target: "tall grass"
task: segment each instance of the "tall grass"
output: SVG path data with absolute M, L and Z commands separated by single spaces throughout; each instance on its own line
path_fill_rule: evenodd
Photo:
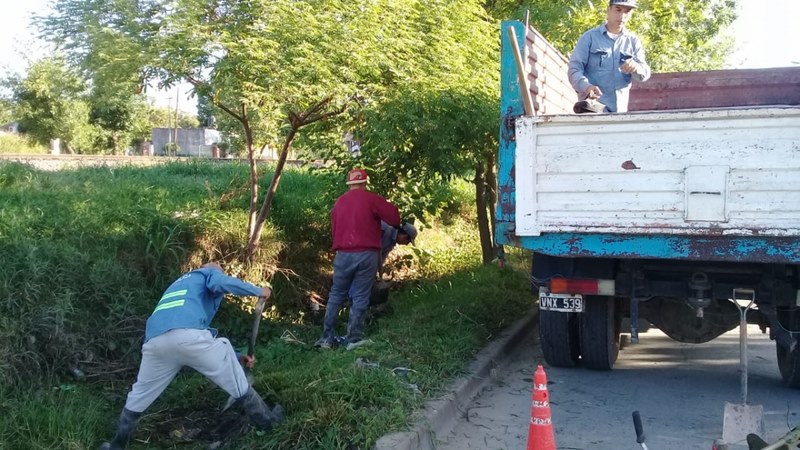
M 0 331 L 4 338 L 0 347 L 0 381 L 15 381 L 32 373 L 56 376 L 79 366 L 92 377 L 120 364 L 130 365 L 135 362 L 142 321 L 152 307 L 153 299 L 183 270 L 207 260 L 233 260 L 245 242 L 246 208 L 221 207 L 228 181 L 246 171 L 244 167 L 203 164 L 171 164 L 154 168 L 89 168 L 73 171 L 46 173 L 36 171 L 25 165 L 7 163 L 0 165 L 0 187 L 3 193 L 0 206 L 0 261 L 5 269 L 0 272 Z M 259 266 L 276 267 L 281 245 L 270 245 L 272 228 L 266 230 L 265 244 L 259 254 Z M 247 274 L 253 283 L 263 281 L 270 272 Z M 225 201 L 246 205 L 246 199 L 242 195 Z
M 369 448 L 381 434 L 403 427 L 413 409 L 438 392 L 476 350 L 528 307 L 530 294 L 525 273 L 481 266 L 477 239 L 471 217 L 467 185 L 442 190 L 442 214 L 427 217 L 415 246 L 401 247 L 395 253 L 404 288 L 393 293 L 388 314 L 370 319 L 367 333 L 377 344 L 354 352 L 317 352 L 308 345 L 319 335 L 318 314 L 309 307 L 312 299 L 325 298 L 330 272 L 330 238 L 329 211 L 341 180 L 296 168 L 285 174 L 255 262 L 245 267 L 238 261 L 245 243 L 248 200 L 246 165 L 184 162 L 148 168 L 96 168 L 44 173 L 20 164 L 0 164 L 0 300 L 0 407 L 14 414 L 0 415 L 0 448 L 93 448 L 107 436 L 135 374 L 145 321 L 160 293 L 180 272 L 208 260 L 224 261 L 230 272 L 257 284 L 270 278 L 276 290 L 260 334 L 255 386 L 268 400 L 284 404 L 289 420 L 268 434 L 250 433 L 229 448 L 332 449 Z M 225 395 L 199 375 L 187 374 L 173 384 L 143 418 L 135 449 L 178 445 L 173 432 L 199 413 L 212 423 Z M 224 304 L 214 324 L 241 347 L 251 325 L 248 300 L 232 299 Z M 379 369 L 361 369 L 354 364 L 359 356 L 378 363 Z M 181 443 L 181 448 L 205 448 L 206 443 Z M 347 320 L 344 310 L 339 321 L 342 333 Z M 280 339 L 288 334 L 299 341 Z
M 32 143 L 23 136 L 18 134 L 0 133 L 0 154 L 44 154 L 48 153 L 48 148 L 45 146 Z

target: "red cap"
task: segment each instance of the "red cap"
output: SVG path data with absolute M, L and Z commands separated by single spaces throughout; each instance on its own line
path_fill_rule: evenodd
M 357 168 L 351 170 L 348 172 L 346 184 L 349 185 L 364 183 L 368 183 L 368 177 L 367 172 L 363 169 Z

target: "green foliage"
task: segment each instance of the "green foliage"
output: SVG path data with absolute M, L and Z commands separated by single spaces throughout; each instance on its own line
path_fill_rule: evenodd
M 130 364 L 131 350 L 138 345 L 143 317 L 152 307 L 152 300 L 179 271 L 218 249 L 212 242 L 198 240 L 203 236 L 195 230 L 202 222 L 190 212 L 216 203 L 212 196 L 227 185 L 218 183 L 205 184 L 204 177 L 213 172 L 214 167 L 196 167 L 189 164 L 145 169 L 113 169 L 88 168 L 73 172 L 42 173 L 23 165 L 7 163 L 0 165 L 0 184 L 4 193 L 0 210 L 0 258 L 6 268 L 0 277 L 0 321 L 4 336 L 0 350 L 7 366 L 0 370 L 0 380 L 16 379 L 30 373 L 53 376 L 79 364 L 87 371 L 103 371 L 115 364 Z M 232 215 L 241 221 L 241 213 L 231 211 Z M 229 247 L 241 248 L 240 241 Z M 264 254 L 265 261 L 276 256 Z
M 44 154 L 48 153 L 48 147 L 41 145 L 32 143 L 22 135 L 12 134 L 0 134 L 0 154 Z
M 334 170 L 342 173 L 354 166 L 367 167 L 372 177 L 373 188 L 398 203 L 407 215 L 420 218 L 438 208 L 437 189 L 456 177 L 471 177 L 475 167 L 491 157 L 497 146 L 496 134 L 499 111 L 499 74 L 496 26 L 488 20 L 477 1 L 458 2 L 457 8 L 449 1 L 410 2 L 392 12 L 397 18 L 391 22 L 393 39 L 385 45 L 379 83 L 372 91 L 364 91 L 359 100 L 362 107 L 351 111 L 351 128 L 362 145 L 361 155 L 355 160 L 346 154 L 340 140 L 341 132 L 330 135 L 327 146 L 320 141 L 316 145 L 325 160 L 337 161 Z M 438 18 L 435 24 L 431 22 L 431 17 Z
M 20 126 L 34 140 L 42 145 L 48 145 L 51 139 L 60 138 L 68 152 L 88 153 L 93 151 L 92 144 L 98 132 L 89 122 L 90 106 L 84 99 L 86 87 L 81 77 L 75 72 L 66 68 L 62 59 L 42 59 L 30 67 L 26 78 L 12 81 L 16 111 Z
M 642 35 L 645 47 L 654 70 L 662 72 L 721 69 L 727 57 L 733 49 L 733 37 L 725 32 L 728 27 L 736 18 L 736 0 L 718 0 L 703 2 L 686 1 L 677 3 L 673 0 L 649 0 L 639 17 L 634 16 L 633 29 Z
M 113 80 L 103 80 L 104 84 L 94 86 L 89 99 L 91 107 L 90 122 L 98 127 L 101 132 L 98 145 L 102 150 L 109 149 L 110 154 L 122 154 L 125 148 L 133 142 L 139 143 L 149 138 L 151 131 L 146 120 L 150 107 L 145 101 L 143 96 L 133 92 L 129 83 L 123 83 Z
M 180 147 L 177 143 L 173 142 L 169 142 L 164 145 L 163 151 L 166 156 L 176 156 L 180 151 Z
M 12 122 L 14 117 L 13 112 L 13 103 L 8 99 L 0 97 L 0 125 L 4 125 L 10 122 Z M 3 85 L 7 83 L 7 80 L 0 80 L 0 87 L 4 87 Z
M 72 66 L 80 69 L 97 86 L 108 87 L 116 85 L 126 93 L 137 93 L 142 91 L 146 80 L 152 77 L 154 69 L 147 64 L 158 49 L 151 46 L 153 37 L 159 32 L 158 18 L 166 11 L 162 0 L 121 0 L 117 1 L 101 0 L 57 0 L 50 5 L 51 14 L 37 18 L 36 22 L 44 36 L 65 52 Z
M 114 2 L 114 10 L 107 7 L 107 1 L 98 0 L 76 2 L 66 1 L 53 2 L 53 15 L 38 18 L 38 24 L 44 35 L 63 50 L 71 67 L 77 69 L 91 88 L 85 99 L 89 106 L 89 118 L 95 132 L 91 139 L 93 153 L 121 154 L 128 146 L 137 144 L 149 138 L 150 130 L 146 123 L 148 105 L 141 94 L 150 69 L 143 66 L 154 50 L 147 45 L 150 37 L 158 30 L 150 20 L 162 9 L 154 2 L 142 2 L 126 1 Z M 119 32 L 124 27 L 126 32 Z
M 159 73 L 165 86 L 182 79 L 191 82 L 204 107 L 203 116 L 215 115 L 220 129 L 230 134 L 232 148 L 281 148 L 301 127 L 314 124 L 314 136 L 301 141 L 304 146 L 321 150 L 328 156 L 341 157 L 340 137 L 344 129 L 359 127 L 372 145 L 373 161 L 382 161 L 387 154 L 407 168 L 421 156 L 408 178 L 424 197 L 429 186 L 420 180 L 445 179 L 463 175 L 495 147 L 498 83 L 496 30 L 477 1 L 422 0 L 392 5 L 365 1 L 347 2 L 324 0 L 257 2 L 222 1 L 209 8 L 206 2 L 180 0 L 171 8 L 154 13 L 154 2 L 108 2 L 100 9 L 98 0 L 85 5 L 75 0 L 58 0 L 56 14 L 44 22 L 51 36 L 61 37 L 89 63 L 97 58 L 97 48 L 111 35 L 116 38 L 141 31 L 133 44 L 120 46 L 122 51 L 137 50 L 131 59 L 141 62 L 141 73 Z M 91 24 L 102 25 L 107 32 L 97 34 Z M 343 112 L 349 113 L 339 121 L 326 123 Z M 395 167 L 373 165 L 391 174 Z M 438 163 L 426 171 L 424 162 Z M 420 109 L 410 101 L 424 103 Z M 85 24 L 75 25 L 74 16 Z M 152 26 L 161 30 L 151 34 Z M 460 163 L 448 166 L 448 160 Z M 367 105 L 367 115 L 360 112 Z
M 628 27 L 642 38 L 648 60 L 654 72 L 665 72 L 721 69 L 726 56 L 732 51 L 732 38 L 727 34 L 727 29 L 736 17 L 736 0 L 716 0 L 699 2 L 694 0 L 641 0 Z M 486 2 L 489 10 L 495 18 L 502 19 L 514 18 L 522 20 L 526 11 L 530 11 L 530 23 L 538 30 L 558 49 L 568 57 L 582 33 L 603 23 L 606 16 L 607 1 L 575 0 L 556 2 L 549 0 L 494 0 Z
M 61 449 L 77 450 L 96 447 L 99 436 L 108 433 L 113 423 L 105 413 L 105 402 L 92 387 L 86 385 L 67 383 L 41 389 L 18 385 L 13 390 L 10 385 L 0 384 L 0 404 L 6 411 L 0 419 L 0 440 L 4 449 L 23 449 L 38 450 Z
M 445 216 L 427 218 L 432 227 L 422 227 L 416 246 L 396 250 L 406 263 L 402 268 L 407 289 L 392 293 L 395 314 L 369 323 L 369 334 L 378 344 L 355 353 L 323 353 L 282 341 L 279 337 L 286 330 L 308 343 L 320 332 L 308 305 L 309 297 L 324 297 L 330 269 L 328 215 L 332 200 L 324 194 L 331 183 L 341 186 L 341 177 L 300 168 L 287 171 L 284 192 L 276 198 L 274 220 L 253 264 L 246 267 L 237 262 L 246 233 L 241 224 L 247 208 L 247 165 L 182 162 L 147 168 L 86 168 L 74 171 L 41 172 L 22 164 L 0 164 L 0 263 L 5 268 L 0 274 L 0 392 L 3 406 L 11 412 L 0 417 L 0 440 L 15 448 L 88 448 L 107 436 L 134 376 L 144 322 L 160 293 L 181 271 L 212 259 L 225 261 L 229 272 L 256 283 L 270 278 L 275 288 L 269 322 L 264 323 L 257 351 L 256 387 L 272 401 L 282 402 L 290 413 L 288 422 L 267 435 L 250 434 L 234 445 L 246 448 L 367 448 L 382 434 L 402 426 L 423 399 L 437 394 L 448 378 L 459 371 L 471 353 L 530 304 L 526 274 L 478 266 L 465 183 L 457 183 L 441 196 Z M 224 401 L 224 394 L 199 376 L 188 376 L 176 381 L 143 420 L 140 435 L 151 446 L 172 443 L 169 426 L 190 411 L 216 416 L 216 405 Z M 250 325 L 250 301 L 226 301 L 214 322 L 235 344 L 243 345 Z M 379 362 L 385 369 L 366 371 L 352 366 L 357 355 Z M 76 380 L 67 374 L 76 367 L 94 384 Z M 393 375 L 388 369 L 400 366 L 414 369 L 406 376 Z M 433 314 L 438 320 L 418 320 Z M 495 302 L 501 291 L 505 302 Z M 185 448 L 206 448 L 199 443 Z

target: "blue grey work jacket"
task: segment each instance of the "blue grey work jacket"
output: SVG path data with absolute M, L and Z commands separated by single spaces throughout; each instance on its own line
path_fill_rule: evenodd
M 227 275 L 215 268 L 201 268 L 188 272 L 180 277 L 167 288 L 147 322 L 145 333 L 145 342 L 170 330 L 179 328 L 208 329 L 216 336 L 217 330 L 210 328 L 210 323 L 218 310 L 225 294 L 228 293 L 241 296 L 261 296 L 262 288 Z
M 578 41 L 569 61 L 568 72 L 570 82 L 578 94 L 580 100 L 585 99 L 584 93 L 589 86 L 594 85 L 598 86 L 603 93 L 599 100 L 611 112 L 626 112 L 628 108 L 628 102 L 632 76 L 639 81 L 645 81 L 650 77 L 651 71 L 646 62 L 644 49 L 640 40 L 632 33 L 624 29 L 615 39 L 609 36 L 605 23 L 584 33 Z M 627 74 L 620 70 L 620 66 L 627 58 L 631 58 L 641 66 L 641 73 Z

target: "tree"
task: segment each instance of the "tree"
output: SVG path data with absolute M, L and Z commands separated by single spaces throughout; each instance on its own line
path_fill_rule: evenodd
M 120 153 L 123 147 L 143 139 L 140 120 L 146 113 L 147 105 L 142 95 L 147 79 L 154 75 L 152 67 L 146 63 L 153 56 L 149 42 L 158 30 L 157 19 L 163 12 L 163 2 L 155 1 L 123 0 L 111 2 L 104 0 L 54 1 L 52 15 L 36 18 L 43 35 L 64 51 L 71 66 L 81 74 L 91 88 L 87 101 L 91 106 L 90 119 L 98 130 L 97 143 L 102 152 L 109 147 L 112 154 Z M 113 3 L 113 8 L 109 8 L 109 3 Z
M 134 136 L 142 132 L 137 127 L 137 116 L 140 118 L 145 115 L 148 106 L 141 95 L 128 93 L 123 86 L 116 83 L 109 83 L 105 85 L 95 86 L 89 98 L 89 102 L 91 106 L 90 121 L 103 131 L 101 139 L 102 148 L 110 148 L 113 155 L 120 154 L 123 147 L 135 140 L 140 140 L 141 136 Z
M 693 0 L 650 0 L 642 3 L 634 14 L 629 27 L 642 38 L 647 54 L 649 63 L 655 72 L 662 72 L 722 69 L 725 58 L 732 50 L 732 39 L 725 35 L 726 29 L 736 18 L 737 0 L 712 0 L 700 2 Z M 548 0 L 485 0 L 486 8 L 498 19 L 524 18 L 526 11 L 530 12 L 530 23 L 565 55 L 570 55 L 578 39 L 583 32 L 602 23 L 605 19 L 607 1 L 575 0 L 556 2 Z
M 35 63 L 29 68 L 26 78 L 12 80 L 13 98 L 21 128 L 25 130 L 33 140 L 42 145 L 49 145 L 51 139 L 60 138 L 68 153 L 82 153 L 91 151 L 93 141 L 97 134 L 89 122 L 90 105 L 83 98 L 86 88 L 82 78 L 75 72 L 65 67 L 63 60 L 58 58 L 48 58 Z
M 0 124 L 5 124 L 13 120 L 14 115 L 13 112 L 13 105 L 10 99 L 0 98 Z
M 498 124 L 498 62 L 497 27 L 485 13 L 503 14 L 529 7 L 537 13 L 531 20 L 566 54 L 582 31 L 600 22 L 605 9 L 593 7 L 589 0 L 558 2 L 539 0 L 412 0 L 401 2 L 378 2 L 365 0 L 55 0 L 57 13 L 44 21 L 47 32 L 75 51 L 75 59 L 93 73 L 135 74 L 140 86 L 156 77 L 164 87 L 187 80 L 204 103 L 203 116 L 219 113 L 218 123 L 229 130 L 235 123 L 250 164 L 250 196 L 246 260 L 254 256 L 278 186 L 287 156 L 298 138 L 323 155 L 340 159 L 342 169 L 357 164 L 373 168 L 376 182 L 393 191 L 408 208 L 421 210 L 432 183 L 460 175 L 475 181 L 480 233 L 486 261 L 491 257 L 490 213 L 495 195 L 494 165 Z M 733 17 L 729 12 L 734 0 L 696 2 L 689 0 L 652 0 L 651 16 L 639 14 L 639 25 L 656 50 L 662 42 L 714 53 L 706 62 L 713 65 L 725 47 L 712 41 Z M 257 156 L 264 146 L 280 148 L 280 155 L 265 193 L 262 197 Z M 356 131 L 365 143 L 362 161 L 347 160 L 340 140 L 344 131 Z M 655 70 L 685 64 L 701 65 L 690 57 L 681 58 L 665 51 L 666 57 L 650 53 Z
M 634 16 L 633 30 L 641 34 L 653 69 L 658 72 L 708 70 L 721 69 L 727 57 L 733 49 L 733 38 L 724 32 L 736 18 L 737 0 L 718 0 L 703 2 L 686 1 L 677 3 L 671 0 L 650 0 L 639 16 Z
M 352 113 L 365 105 L 380 104 L 397 90 L 422 78 L 429 84 L 416 84 L 425 89 L 435 89 L 447 83 L 433 80 L 455 79 L 447 74 L 454 60 L 463 65 L 466 49 L 488 50 L 483 60 L 492 59 L 492 48 L 481 45 L 472 46 L 469 26 L 459 24 L 458 14 L 483 18 L 482 11 L 469 4 L 465 9 L 461 2 L 434 0 L 388 5 L 366 1 L 346 2 L 331 0 L 299 1 L 219 1 L 212 3 L 185 0 L 166 19 L 158 41 L 164 72 L 171 74 L 164 82 L 169 83 L 182 79 L 192 83 L 198 96 L 209 98 L 215 106 L 240 123 L 251 168 L 251 197 L 247 259 L 251 258 L 257 248 L 263 224 L 268 217 L 288 152 L 303 129 L 313 127 L 317 146 L 339 149 L 337 126 L 354 117 Z M 280 155 L 266 194 L 259 206 L 257 150 L 266 145 L 280 147 Z M 443 29 L 451 33 L 456 28 L 461 34 L 456 41 L 450 33 L 442 41 Z M 441 26 L 440 19 L 444 19 L 449 26 Z M 342 121 L 329 123 L 335 117 Z
M 351 55 L 364 49 L 357 49 L 358 40 L 348 39 L 349 26 L 356 25 L 357 10 L 349 2 L 325 1 L 218 1 L 211 4 L 204 1 L 182 0 L 166 19 L 158 44 L 162 58 L 159 62 L 169 75 L 166 83 L 185 80 L 193 85 L 198 96 L 209 98 L 213 104 L 241 124 L 250 167 L 250 186 L 251 194 L 246 259 L 250 260 L 257 250 L 262 230 L 278 187 L 285 162 L 294 140 L 302 128 L 340 114 L 345 110 L 349 95 L 353 93 L 355 77 L 345 68 Z M 259 207 L 259 176 L 256 161 L 256 150 L 265 144 L 278 144 L 281 150 L 269 187 Z
M 416 66 L 406 79 L 395 81 L 380 102 L 366 109 L 361 132 L 364 138 L 362 149 L 364 161 L 378 173 L 382 189 L 407 209 L 421 216 L 422 209 L 432 210 L 440 205 L 430 202 L 431 186 L 456 177 L 466 177 L 474 183 L 479 235 L 485 263 L 494 258 L 491 228 L 493 197 L 497 184 L 494 180 L 499 110 L 499 51 L 497 41 L 497 26 L 490 21 L 477 1 L 461 1 L 456 9 L 447 2 L 431 1 L 424 4 L 424 13 L 440 20 L 427 28 L 424 19 L 406 30 L 410 36 L 400 34 L 398 38 L 413 40 L 416 34 L 423 36 L 419 47 L 414 49 Z

